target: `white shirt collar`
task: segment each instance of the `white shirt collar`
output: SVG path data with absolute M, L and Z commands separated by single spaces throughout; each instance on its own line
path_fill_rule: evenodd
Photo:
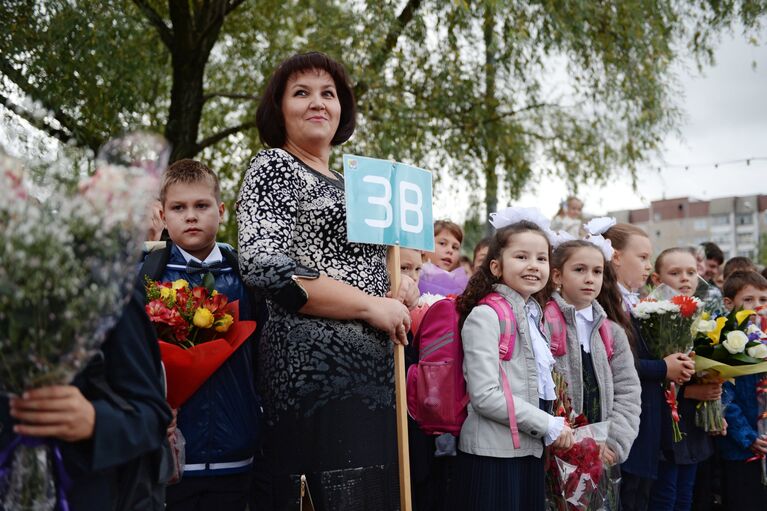
M 200 261 L 200 259 L 190 254 L 177 245 L 176 246 L 181 254 L 184 258 L 187 263 L 191 260 L 193 260 L 197 262 L 209 264 L 219 262 L 223 260 L 223 256 L 217 243 L 214 247 L 204 261 Z
M 593 305 L 590 305 L 582 309 L 576 311 L 576 315 L 588 322 L 593 322 L 594 318 Z
M 620 283 L 618 283 L 618 287 L 621 294 L 625 303 L 632 307 L 639 302 L 639 296 L 638 292 L 633 292 L 629 290 L 624 286 Z

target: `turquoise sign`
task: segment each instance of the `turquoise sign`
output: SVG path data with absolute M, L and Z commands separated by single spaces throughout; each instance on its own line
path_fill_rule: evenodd
M 432 174 L 426 170 L 397 162 L 345 154 L 343 158 L 347 213 L 348 241 L 367 243 L 391 245 L 434 252 L 432 203 Z

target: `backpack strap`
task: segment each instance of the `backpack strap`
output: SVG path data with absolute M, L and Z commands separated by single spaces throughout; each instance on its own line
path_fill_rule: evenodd
M 509 426 L 512 437 L 513 444 L 515 449 L 520 449 L 519 433 L 516 418 L 513 397 L 507 375 L 501 364 L 502 360 L 509 360 L 513 353 L 516 335 L 516 319 L 510 304 L 503 296 L 498 293 L 493 292 L 485 296 L 479 303 L 490 306 L 498 316 L 501 329 L 501 333 L 499 343 L 499 371 L 501 375 L 502 385 L 503 391 L 507 406 L 507 410 L 509 421 Z
M 509 303 L 503 296 L 496 292 L 492 292 L 484 297 L 479 303 L 490 306 L 496 313 L 499 319 L 501 330 L 501 334 L 499 344 L 499 353 L 500 359 L 506 361 L 510 359 L 512 355 L 514 347 L 516 331 L 516 319 Z
M 544 310 L 544 318 L 549 328 L 550 336 L 550 348 L 553 356 L 557 357 L 562 356 L 566 353 L 566 325 L 563 313 L 553 299 L 548 301 Z M 612 323 L 609 319 L 605 319 L 599 327 L 599 332 L 607 354 L 608 360 L 612 360 L 614 342 L 612 334 Z
M 550 349 L 553 356 L 558 357 L 563 356 L 566 352 L 567 343 L 566 342 L 566 325 L 564 316 L 557 303 L 553 300 L 549 300 L 544 309 L 544 319 L 549 329 L 550 337 Z
M 151 251 L 147 254 L 140 269 L 138 274 L 137 289 L 144 290 L 146 283 L 146 278 L 157 281 L 162 277 L 171 254 L 172 241 L 168 240 L 163 248 L 158 248 Z
M 599 329 L 600 336 L 603 342 L 607 354 L 608 362 L 612 359 L 614 351 L 614 339 L 612 335 L 612 326 L 613 322 L 609 319 L 605 319 L 600 326 Z

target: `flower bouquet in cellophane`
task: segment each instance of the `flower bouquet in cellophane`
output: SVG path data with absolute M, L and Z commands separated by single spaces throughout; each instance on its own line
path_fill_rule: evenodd
M 51 164 L 27 166 L 0 153 L 0 231 L 4 234 L 0 248 L 0 395 L 18 395 L 29 389 L 53 385 L 66 385 L 85 366 L 116 322 L 131 294 L 145 234 L 149 198 L 154 197 L 170 148 L 160 136 L 134 133 L 107 143 L 98 155 L 93 172 L 85 172 L 64 156 Z M 0 451 L 0 508 L 6 511 L 66 509 L 67 478 L 57 444 L 49 439 L 14 436 L 10 444 Z
M 554 406 L 554 415 L 564 417 L 568 425 L 572 427 L 575 441 L 569 450 L 549 449 L 545 459 L 546 481 L 546 507 L 548 511 L 605 511 L 618 509 L 620 474 L 619 466 L 610 467 L 604 464 L 601 457 L 601 451 L 607 439 L 609 422 L 601 422 L 589 424 L 584 415 L 575 415 L 567 393 L 567 383 L 562 375 L 556 372 L 553 374 L 557 396 Z
M 750 310 L 739 310 L 711 319 L 704 315 L 694 326 L 696 337 L 694 342 L 696 378 L 702 383 L 717 382 L 749 374 L 767 372 L 767 335 L 759 329 L 755 321 L 757 312 Z M 696 425 L 708 432 L 719 432 L 723 430 L 723 408 L 721 399 L 711 401 L 702 401 L 696 408 Z
M 661 284 L 645 299 L 632 308 L 632 315 L 637 319 L 640 332 L 652 356 L 661 359 L 675 353 L 685 353 L 690 351 L 693 345 L 693 325 L 703 312 L 703 303 L 699 299 L 682 295 L 665 284 Z M 664 392 L 664 396 L 667 404 L 671 410 L 673 437 L 675 442 L 682 441 L 682 434 L 678 424 L 680 420 L 677 399 L 677 388 L 675 382 L 666 382 Z
M 207 380 L 248 338 L 256 330 L 256 321 L 239 321 L 239 301 L 229 302 L 228 297 L 213 290 L 214 280 L 211 273 L 204 275 L 203 285 L 191 288 L 185 280 L 170 282 L 159 282 L 148 280 L 146 285 L 147 297 L 146 310 L 158 333 L 161 355 L 167 374 L 167 401 L 174 408 L 178 408 L 198 390 Z

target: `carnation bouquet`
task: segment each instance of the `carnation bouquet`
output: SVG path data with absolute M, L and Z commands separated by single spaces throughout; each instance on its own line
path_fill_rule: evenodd
M 214 290 L 214 277 L 209 273 L 203 277 L 203 286 L 190 287 L 187 281 L 180 279 L 173 282 L 146 281 L 147 303 L 146 310 L 158 333 L 161 355 L 167 371 L 167 399 L 172 408 L 178 408 L 241 346 L 256 329 L 256 321 L 239 321 L 239 301 L 229 302 L 227 296 Z
M 711 319 L 705 313 L 694 326 L 695 338 L 694 342 L 696 378 L 702 382 L 720 382 L 724 379 L 767 371 L 767 336 L 750 319 L 754 317 L 755 312 L 751 310 L 740 310 Z M 721 399 L 713 401 L 704 401 L 699 404 L 696 411 L 696 425 L 708 432 L 718 432 L 723 430 L 723 409 Z
M 149 198 L 155 195 L 159 176 L 167 161 L 168 147 L 161 138 L 150 135 L 134 134 L 111 142 L 103 148 L 92 174 L 78 174 L 75 167 L 62 164 L 37 169 L 37 174 L 11 158 L 0 156 L 0 229 L 3 233 L 3 242 L 0 246 L 0 393 L 10 396 L 38 387 L 68 384 L 90 359 L 115 323 L 130 295 L 145 232 Z M 64 488 L 67 480 L 56 443 L 43 439 L 15 436 L 10 444 L 0 452 L 0 508 L 7 510 L 48 510 L 67 506 Z
M 632 309 L 632 313 L 638 322 L 640 332 L 652 356 L 661 359 L 671 354 L 690 351 L 693 344 L 692 327 L 702 312 L 702 303 L 699 299 L 678 294 L 668 286 L 661 283 L 648 298 L 643 300 Z M 677 396 L 677 389 L 674 382 L 668 382 L 664 392 L 666 402 L 671 409 L 671 413 L 674 438 L 675 442 L 681 441 L 682 435 L 678 425 L 680 418 L 678 411 Z

